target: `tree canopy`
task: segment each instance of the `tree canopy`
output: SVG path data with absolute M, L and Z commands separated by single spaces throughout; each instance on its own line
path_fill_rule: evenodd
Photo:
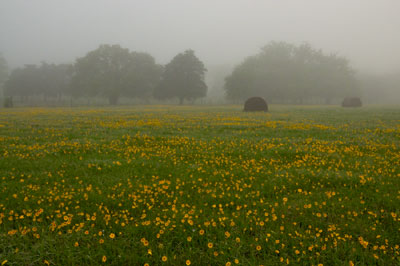
M 54 65 L 56 64 L 48 64 L 44 62 L 40 66 L 34 65 L 26 65 L 22 68 L 18 68 L 12 71 L 5 85 L 5 90 L 4 92 L 6 96 L 19 96 L 23 97 L 35 95 L 43 95 L 45 99 L 50 96 L 60 96 L 68 87 L 70 76 L 70 71 L 71 66 L 66 64 Z
M 155 63 L 155 59 L 150 55 L 146 53 L 132 52 L 131 55 L 131 59 L 127 67 L 125 79 L 126 79 L 126 85 L 123 90 L 123 95 L 128 97 L 139 98 L 147 100 L 153 96 L 153 91 L 155 87 L 159 84 L 163 68 L 162 66 Z
M 207 86 L 204 81 L 204 78 L 206 70 L 203 63 L 196 57 L 193 50 L 186 50 L 186 51 L 175 56 L 166 66 L 162 75 L 161 82 L 154 92 L 154 96 L 159 99 L 178 98 L 180 104 L 183 104 L 184 100 L 194 100 L 201 97 L 205 97 L 207 92 Z
M 95 50 L 91 51 L 85 56 L 76 60 L 74 67 L 74 73 L 71 84 L 71 95 L 76 96 L 96 96 L 98 95 L 108 97 L 110 104 L 116 104 L 120 96 L 139 97 L 145 98 L 152 94 L 152 90 L 158 84 L 161 71 L 161 66 L 157 65 L 154 59 L 151 55 L 144 53 L 130 52 L 128 49 L 122 48 L 118 45 L 101 45 Z
M 282 42 L 272 42 L 261 49 L 260 53 L 249 57 L 234 69 L 231 75 L 226 78 L 225 83 L 225 89 L 227 98 L 235 101 L 241 101 L 253 96 L 260 96 L 265 98 L 270 102 L 286 102 L 301 103 L 304 101 L 317 98 L 323 99 L 328 103 L 335 98 L 342 98 L 346 96 L 353 96 L 358 94 L 355 73 L 349 65 L 348 60 L 334 54 L 326 55 L 320 50 L 313 49 L 309 44 L 303 44 L 299 46 Z

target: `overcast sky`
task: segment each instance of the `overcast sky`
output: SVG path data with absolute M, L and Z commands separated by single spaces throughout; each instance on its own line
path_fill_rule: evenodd
M 379 72 L 391 72 L 400 70 L 400 0 L 221 0 L 84 0 L 0 0 L 0 51 L 12 67 L 44 61 L 51 63 L 73 62 L 100 44 L 118 44 L 131 50 L 148 52 L 154 56 L 157 62 L 164 64 L 179 52 L 191 47 L 206 65 L 227 64 L 235 65 L 240 62 L 247 56 L 257 53 L 262 46 L 273 40 L 291 42 L 297 44 L 308 42 L 314 47 L 323 49 L 327 53 L 334 52 L 349 58 L 356 69 Z

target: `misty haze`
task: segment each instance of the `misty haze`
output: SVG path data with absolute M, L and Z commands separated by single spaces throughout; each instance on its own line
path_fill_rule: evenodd
M 1 1 L 0 6 L 0 52 L 3 58 L 8 64 L 8 72 L 26 65 L 40 65 L 42 61 L 51 64 L 74 64 L 76 60 L 103 44 L 117 44 L 134 52 L 143 52 L 151 55 L 157 64 L 165 65 L 177 54 L 189 49 L 193 50 L 208 70 L 205 77 L 208 88 L 208 103 L 223 103 L 225 99 L 224 84 L 226 76 L 247 57 L 259 53 L 260 49 L 272 41 L 289 43 L 295 45 L 307 43 L 317 50 L 321 49 L 326 54 L 334 54 L 349 60 L 349 65 L 354 71 L 361 91 L 359 96 L 372 103 L 399 103 L 400 37 L 398 30 L 400 23 L 398 12 L 400 5 L 397 1 L 336 1 L 329 3 L 318 1 L 297 2 L 283 1 L 183 1 L 171 0 L 160 3 L 132 1 L 71 1 L 60 3 L 49 1 L 30 2 L 24 1 Z M 6 78 L 2 78 L 3 84 Z
M 317 265 L 400 265 L 400 259 L 400 44 L 400 2 L 396 0 L 340 0 L 332 1 L 310 0 L 218 0 L 108 1 L 0 0 L 0 265 Z

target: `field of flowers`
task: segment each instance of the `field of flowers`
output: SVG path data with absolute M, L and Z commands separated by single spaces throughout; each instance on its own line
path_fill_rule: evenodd
M 50 109 L 37 108 L 0 110 L 0 265 L 286 265 L 400 265 L 400 108 L 365 107 L 357 109 L 345 109 L 338 107 L 295 107 L 271 106 L 271 113 L 243 113 L 240 106 L 204 107 L 149 106 L 145 107 Z

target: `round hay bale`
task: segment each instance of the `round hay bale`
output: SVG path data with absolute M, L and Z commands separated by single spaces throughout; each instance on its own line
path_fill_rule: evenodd
M 348 97 L 344 98 L 344 99 L 342 103 L 342 107 L 361 107 L 362 105 L 361 99 L 357 97 Z
M 262 111 L 267 112 L 268 110 L 268 106 L 266 102 L 263 98 L 259 97 L 253 97 L 246 100 L 244 106 L 244 111 L 247 112 Z

